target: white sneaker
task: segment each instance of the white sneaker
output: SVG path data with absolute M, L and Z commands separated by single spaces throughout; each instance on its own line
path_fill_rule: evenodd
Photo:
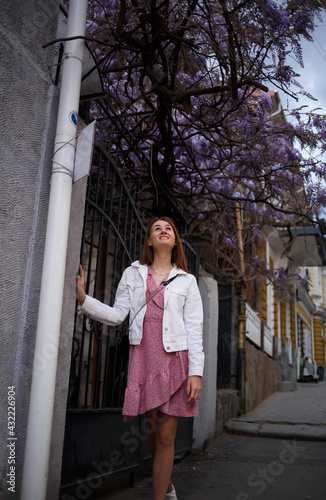
M 176 491 L 174 486 L 172 483 L 172 490 L 171 492 L 166 494 L 166 500 L 178 500 L 176 495 Z

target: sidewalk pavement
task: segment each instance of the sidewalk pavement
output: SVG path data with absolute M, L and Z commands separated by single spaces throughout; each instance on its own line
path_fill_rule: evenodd
M 299 384 L 296 392 L 278 392 L 274 394 L 249 413 L 239 418 L 229 420 L 225 427 L 227 432 L 216 438 L 206 450 L 194 450 L 190 455 L 175 463 L 172 476 L 177 492 L 178 500 L 200 500 L 204 498 L 218 500 L 286 500 L 291 497 L 300 500 L 324 500 L 326 496 L 326 482 L 325 478 L 326 456 L 326 382 Z M 92 497 L 101 500 L 150 500 L 152 491 L 151 464 L 146 464 L 143 468 L 135 473 L 135 481 L 132 488 L 128 483 L 128 475 L 121 479 L 112 477 L 92 493 Z
M 294 438 L 302 440 L 315 440 L 326 441 L 326 381 L 315 383 L 297 383 L 297 391 L 287 392 L 277 392 L 265 400 L 249 413 L 239 418 L 229 420 L 225 425 L 225 429 L 228 433 L 235 434 L 250 435 L 266 437 L 273 437 Z

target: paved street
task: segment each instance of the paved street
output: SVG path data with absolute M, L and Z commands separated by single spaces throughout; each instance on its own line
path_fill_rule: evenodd
M 173 478 L 179 500 L 200 500 L 204 498 L 218 500 L 287 500 L 291 498 L 298 500 L 325 500 L 326 494 L 326 381 L 315 384 L 298 384 L 298 392 L 277 392 L 248 414 L 228 422 L 227 427 L 232 434 L 226 433 L 220 436 L 205 450 L 196 450 L 189 456 L 174 465 Z M 77 492 L 68 498 L 96 498 L 100 500 L 151 500 L 151 472 L 149 463 L 143 470 L 136 473 L 134 487 L 129 486 L 127 477 L 113 479 L 92 492 L 92 496 L 77 496 Z

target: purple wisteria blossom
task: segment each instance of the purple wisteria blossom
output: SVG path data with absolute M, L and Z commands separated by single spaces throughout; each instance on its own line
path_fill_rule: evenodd
M 96 57 L 106 95 L 105 99 L 91 102 L 85 119 L 96 117 L 98 121 L 98 137 L 111 153 L 129 181 L 137 184 L 140 178 L 147 190 L 142 190 L 143 204 L 149 213 L 167 211 L 165 193 L 169 192 L 188 215 L 190 232 L 209 234 L 218 250 L 217 267 L 228 259 L 230 272 L 237 272 L 238 231 L 236 213 L 241 210 L 242 236 L 247 247 L 246 260 L 247 269 L 259 268 L 258 261 L 254 259 L 260 234 L 267 223 L 281 228 L 304 222 L 314 225 L 319 212 L 326 204 L 325 191 L 321 182 L 325 175 L 326 165 L 316 158 L 315 150 L 326 151 L 326 117 L 316 112 L 305 113 L 303 109 L 283 110 L 278 99 L 278 88 L 292 96 L 305 91 L 296 85 L 297 76 L 290 64 L 289 54 L 302 64 L 301 40 L 311 40 L 314 27 L 326 4 L 326 0 L 283 0 L 279 1 L 265 0 L 204 0 L 89 0 L 87 36 L 93 40 L 88 42 Z

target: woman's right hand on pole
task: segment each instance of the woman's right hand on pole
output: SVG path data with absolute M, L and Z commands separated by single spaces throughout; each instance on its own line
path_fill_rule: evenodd
M 84 280 L 84 275 L 83 270 L 81 265 L 79 265 L 79 270 L 76 277 L 76 298 L 78 302 L 79 302 L 81 306 L 84 302 L 86 298 Z

